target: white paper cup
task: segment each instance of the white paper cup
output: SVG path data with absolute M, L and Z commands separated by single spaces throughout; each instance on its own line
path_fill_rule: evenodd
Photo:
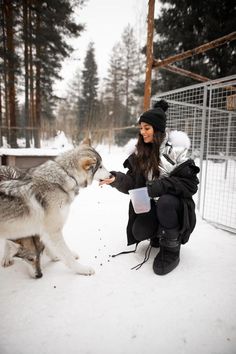
M 150 198 L 148 195 L 147 187 L 143 187 L 141 188 L 140 188 L 129 190 L 129 192 L 131 200 L 135 213 L 139 214 L 140 213 L 145 213 L 149 211 L 150 211 L 151 207 Z

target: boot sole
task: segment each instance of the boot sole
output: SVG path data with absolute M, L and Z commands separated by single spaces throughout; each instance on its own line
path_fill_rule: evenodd
M 177 267 L 180 261 L 180 258 L 177 259 L 167 267 L 156 267 L 153 263 L 153 270 L 155 274 L 160 275 L 165 275 L 169 273 Z

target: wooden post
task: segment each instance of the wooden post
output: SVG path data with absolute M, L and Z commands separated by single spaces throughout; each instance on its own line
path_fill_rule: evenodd
M 154 16 L 155 0 L 149 0 L 149 4 L 147 22 L 147 37 L 146 58 L 146 75 L 145 80 L 144 101 L 144 111 L 148 109 L 149 109 L 150 105 L 151 91 L 151 78 L 152 74 L 153 58 L 153 34 L 154 20 Z

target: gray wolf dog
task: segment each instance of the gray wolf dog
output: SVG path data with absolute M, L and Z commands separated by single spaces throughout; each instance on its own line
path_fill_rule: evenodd
M 14 257 L 20 258 L 26 262 L 30 267 L 30 272 L 34 278 L 41 278 L 43 274 L 42 274 L 40 261 L 41 255 L 44 249 L 44 244 L 40 240 L 39 236 L 31 236 L 29 237 L 21 238 L 14 240 L 6 240 L 5 244 L 4 253 L 1 264 L 5 267 L 11 266 L 14 262 Z
M 91 267 L 82 265 L 76 261 L 74 256 L 66 244 L 63 237 L 62 230 L 68 215 L 70 206 L 75 197 L 79 192 L 79 188 L 85 188 L 95 180 L 99 181 L 110 177 L 110 173 L 103 166 L 101 157 L 96 150 L 88 145 L 82 144 L 76 148 L 63 153 L 54 160 L 48 161 L 37 167 L 32 169 L 21 179 L 16 179 L 0 182 L 0 237 L 4 239 L 9 239 L 14 240 L 31 235 L 38 235 L 43 243 L 50 251 L 54 255 L 62 261 L 77 274 L 90 275 L 95 272 Z

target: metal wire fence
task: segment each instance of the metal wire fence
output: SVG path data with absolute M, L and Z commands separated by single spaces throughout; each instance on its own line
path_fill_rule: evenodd
M 154 100 L 162 98 L 166 99 L 169 103 L 168 118 L 168 125 L 171 129 L 175 129 L 185 131 L 189 136 L 191 140 L 191 148 L 190 152 L 192 157 L 200 167 L 200 185 L 198 193 L 197 206 L 203 218 L 219 227 L 227 230 L 236 233 L 236 75 L 232 76 L 163 93 L 155 97 Z
M 200 168 L 200 183 L 198 193 L 196 200 L 197 206 L 203 218 L 226 230 L 236 233 L 236 75 L 167 92 L 160 94 L 153 98 L 153 101 L 163 98 L 167 100 L 169 104 L 168 115 L 168 128 L 185 131 L 191 139 L 191 145 L 190 154 Z M 116 144 L 123 146 L 131 139 L 137 137 L 138 130 L 136 125 L 131 127 L 122 127 L 116 128 L 112 127 L 105 129 L 95 129 L 90 132 L 93 143 L 104 143 L 110 145 Z M 74 124 L 68 124 L 63 126 L 63 130 L 70 142 L 76 142 L 76 137 L 78 133 Z M 44 129 L 39 133 L 44 140 L 55 137 L 55 132 L 62 127 L 54 125 L 48 129 Z M 18 129 L 16 133 L 22 137 L 22 147 L 25 147 L 25 141 L 26 131 L 22 131 Z M 5 137 L 9 132 L 0 127 L 0 135 Z

